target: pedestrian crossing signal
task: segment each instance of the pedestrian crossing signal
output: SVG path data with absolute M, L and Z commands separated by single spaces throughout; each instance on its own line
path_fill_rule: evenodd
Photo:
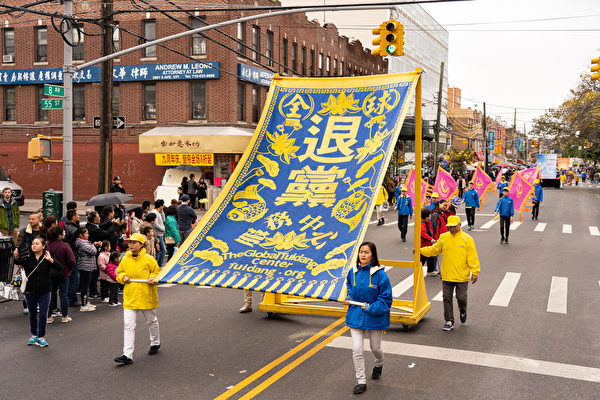
M 51 140 L 49 139 L 36 137 L 31 140 L 28 144 L 28 159 L 32 160 L 47 159 L 51 158 L 52 153 L 51 146 Z

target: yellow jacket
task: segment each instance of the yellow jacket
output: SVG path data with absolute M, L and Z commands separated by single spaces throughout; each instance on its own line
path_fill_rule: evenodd
M 454 235 L 449 232 L 443 233 L 434 245 L 421 248 L 421 254 L 427 257 L 437 256 L 443 251 L 443 258 L 441 266 L 441 272 L 442 280 L 452 282 L 468 282 L 471 274 L 478 275 L 480 271 L 480 265 L 473 238 L 462 231 Z
M 384 203 L 388 198 L 388 193 L 385 187 L 381 186 L 378 195 L 375 206 L 378 206 Z
M 155 258 L 147 254 L 143 247 L 135 258 L 130 250 L 127 252 L 125 257 L 121 261 L 116 271 L 118 283 L 124 284 L 123 277 L 127 276 L 132 279 L 142 279 L 146 280 L 151 277 L 154 278 L 161 271 Z M 144 282 L 130 282 L 125 285 L 123 295 L 123 308 L 128 309 L 148 309 L 157 308 L 159 304 L 158 299 L 157 287 L 155 284 L 151 285 Z

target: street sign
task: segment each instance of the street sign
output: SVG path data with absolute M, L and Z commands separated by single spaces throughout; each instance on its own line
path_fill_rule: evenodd
M 123 116 L 113 116 L 113 120 L 112 127 L 114 129 L 125 129 L 125 117 Z M 96 129 L 100 129 L 100 119 L 102 119 L 98 116 L 93 117 L 93 127 Z
M 42 99 L 41 102 L 41 109 L 47 110 L 52 109 L 62 109 L 63 107 L 63 100 L 61 99 Z
M 64 87 L 55 85 L 45 84 L 44 87 L 44 95 L 50 96 L 63 97 L 64 97 Z

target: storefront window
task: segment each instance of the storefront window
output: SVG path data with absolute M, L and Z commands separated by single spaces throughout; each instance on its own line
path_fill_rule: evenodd
M 143 102 L 144 106 L 143 115 L 143 119 L 148 121 L 152 121 L 156 120 L 156 84 L 144 84 L 143 89 Z
M 191 119 L 196 120 L 206 120 L 206 91 L 205 82 L 193 82 L 190 89 L 191 95 Z

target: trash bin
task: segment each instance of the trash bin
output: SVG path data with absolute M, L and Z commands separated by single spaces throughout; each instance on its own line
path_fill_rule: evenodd
M 42 193 L 42 206 L 44 218 L 50 215 L 56 216 L 57 220 L 63 216 L 62 211 L 63 193 L 60 191 L 55 191 L 51 189 Z
M 12 279 L 13 275 L 14 261 L 14 245 L 13 238 L 10 236 L 0 235 L 0 282 L 4 282 L 9 283 Z

